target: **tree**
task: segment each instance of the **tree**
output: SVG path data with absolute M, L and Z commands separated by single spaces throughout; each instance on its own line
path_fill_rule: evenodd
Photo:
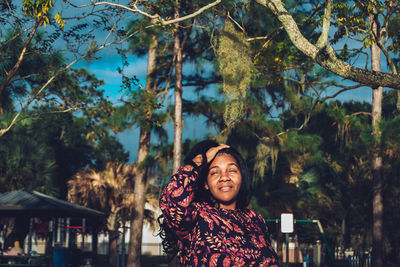
M 354 101 L 343 102 L 335 101 L 330 103 L 326 103 L 313 118 L 305 132 L 317 134 L 323 140 L 320 148 L 322 156 L 320 161 L 308 163 L 299 178 L 300 186 L 303 191 L 299 208 L 302 213 L 310 217 L 318 217 L 323 224 L 331 244 L 344 248 L 350 248 L 360 252 L 370 250 L 371 226 L 372 219 L 369 215 L 372 207 L 371 194 L 371 174 L 368 162 L 372 151 L 368 151 L 372 143 L 371 135 L 370 114 L 371 105 L 367 103 L 361 103 Z
M 102 211 L 107 215 L 106 227 L 109 233 L 109 266 L 116 266 L 117 246 L 117 241 L 119 237 L 119 229 L 122 223 L 132 216 L 134 205 L 134 192 L 133 183 L 137 170 L 136 166 L 129 164 L 125 164 L 113 162 L 108 162 L 106 168 L 102 171 L 97 171 L 93 169 L 83 169 L 76 173 L 68 183 L 68 200 L 72 202 Z M 144 210 L 144 220 L 154 227 L 155 218 L 153 212 L 149 210 Z M 157 199 L 151 194 L 145 194 L 146 198 L 145 202 L 150 204 L 155 208 L 157 204 Z M 135 230 L 132 228 L 131 232 Z
M 399 175 L 399 144 L 399 113 L 397 106 L 396 92 L 392 91 L 384 94 L 383 99 L 383 105 L 382 120 L 380 124 L 382 132 L 381 136 L 382 152 L 383 161 L 385 164 L 383 167 L 385 187 L 383 189 L 384 212 L 383 219 L 383 241 L 385 245 L 383 249 L 385 264 L 393 261 L 393 265 L 400 265 L 400 259 L 399 255 L 400 247 L 398 240 L 399 237 L 397 232 L 388 230 L 395 226 L 397 218 L 398 200 L 397 195 L 399 191 L 400 182 Z M 391 244 L 388 246 L 385 244 Z
M 77 60 L 67 61 L 72 52 L 77 52 L 68 40 L 82 49 L 74 37 L 78 38 L 90 35 L 90 31 L 83 34 L 76 32 L 86 26 L 79 24 L 71 29 L 67 28 L 61 31 L 64 25 L 59 13 L 52 8 L 52 1 L 36 1 L 36 7 L 29 1 L 24 2 L 22 11 L 14 4 L 7 1 L 2 2 L 0 9 L 0 18 L 5 21 L 0 46 L 1 67 L 0 80 L 2 90 L 1 97 L 0 135 L 2 140 L 2 149 L 7 157 L 2 158 L 2 179 L 19 181 L 10 189 L 26 187 L 55 195 L 62 198 L 66 196 L 66 180 L 83 166 L 95 164 L 99 168 L 104 168 L 106 161 L 119 159 L 123 162 L 129 157 L 116 138 L 110 135 L 103 122 L 112 112 L 111 104 L 104 96 L 101 86 L 105 83 L 83 69 L 72 69 L 71 67 Z M 12 157 L 24 165 L 25 178 L 21 176 L 21 168 L 10 170 Z M 39 154 L 47 155 L 41 159 L 30 157 L 26 147 L 31 147 L 32 151 L 38 150 Z M 71 49 L 67 53 L 62 46 L 55 47 L 54 42 L 67 39 L 66 43 Z M 27 133 L 34 139 L 28 144 L 26 139 Z M 101 148 L 106 142 L 114 147 Z M 80 59 L 89 57 L 85 50 Z M 30 181 L 26 181 L 38 175 L 43 177 Z M 12 131 L 12 127 L 20 124 L 21 126 Z M 2 190 L 10 190 L 9 186 Z M 50 13 L 56 16 L 52 19 Z
M 173 32 L 175 46 L 171 46 L 171 34 L 165 30 L 169 29 L 166 25 L 164 28 L 158 27 L 145 31 L 139 30 L 153 24 L 158 21 L 154 17 L 151 22 L 146 18 L 141 18 L 131 23 L 129 27 L 129 32 L 140 31 L 142 34 L 133 39 L 131 43 L 130 50 L 139 55 L 147 51 L 148 63 L 147 75 L 145 88 L 138 86 L 132 89 L 130 84 L 134 78 L 124 77 L 126 84 L 124 90 L 129 88 L 134 97 L 133 101 L 131 100 L 125 101 L 125 105 L 122 108 L 126 117 L 132 119 L 130 125 L 136 124 L 140 126 L 140 136 L 138 154 L 138 162 L 141 166 L 143 170 L 143 176 L 139 174 L 136 183 L 141 183 L 141 187 L 147 187 L 147 169 L 149 166 L 145 163 L 150 161 L 150 155 L 149 155 L 151 131 L 156 129 L 170 117 L 168 108 L 166 114 L 161 114 L 158 109 L 162 106 L 166 93 L 171 87 L 174 88 L 177 94 L 175 105 L 176 110 L 174 118 L 177 125 L 174 147 L 175 154 L 181 156 L 181 152 L 182 112 L 179 103 L 182 97 L 182 85 L 184 78 L 182 72 L 184 45 L 191 37 L 191 25 L 187 26 L 187 30 L 183 31 L 180 25 L 176 25 Z M 128 263 L 137 266 L 140 264 L 140 249 L 141 235 L 140 230 L 131 234 Z M 147 8 L 154 12 L 164 12 L 162 14 L 167 14 L 173 10 L 169 5 L 161 5 L 153 4 L 149 2 Z M 138 216 L 132 219 L 132 226 L 136 229 L 141 229 L 140 218 L 140 214 L 138 209 Z M 175 157 L 174 164 L 180 164 L 180 158 Z M 175 16 L 179 22 L 179 13 L 175 8 Z M 175 82 L 171 77 L 175 66 Z M 140 209 L 142 202 L 138 201 L 136 207 Z M 191 12 L 186 10 L 187 14 Z M 131 251 L 135 248 L 135 252 Z
M 382 194 L 383 178 L 382 167 L 383 169 L 382 154 L 380 139 L 381 131 L 379 126 L 382 116 L 382 110 L 383 86 L 374 86 L 372 89 L 372 119 L 373 137 L 378 141 L 373 145 L 372 164 L 371 168 L 373 176 L 373 240 L 372 263 L 377 266 L 383 266 L 383 260 L 382 247 L 383 243 L 383 201 Z M 371 69 L 380 72 L 381 70 L 381 60 L 380 62 L 381 49 L 377 42 L 382 42 L 382 33 L 379 28 L 379 20 L 375 17 L 374 13 L 377 13 L 377 5 L 373 1 L 371 2 L 373 11 L 369 16 L 369 22 L 371 30 L 372 44 L 370 45 L 371 57 Z
M 62 198 L 66 198 L 66 181 L 80 169 L 87 166 L 95 166 L 99 169 L 103 169 L 106 162 L 112 160 L 127 161 L 128 155 L 114 136 L 104 135 L 98 135 L 94 132 L 100 131 L 101 126 L 96 126 L 85 117 L 76 117 L 69 113 L 54 113 L 51 107 L 42 107 L 38 110 L 32 111 L 33 114 L 43 114 L 38 118 L 26 119 L 0 138 L 0 171 L 1 191 L 9 191 L 24 188 L 35 190 Z
M 39 192 L 54 194 L 56 189 L 55 182 L 57 178 L 56 174 L 57 168 L 53 152 L 49 146 L 35 138 L 31 140 L 25 137 L 35 135 L 35 128 L 30 125 L 23 127 L 18 127 L 13 130 L 11 134 L 7 135 L 0 139 L 0 153 L 1 157 L 0 164 L 0 191 L 4 192 L 16 190 L 23 188 L 41 191 Z
M 60 103 L 53 97 L 57 89 L 61 90 L 60 84 L 69 76 L 88 78 L 88 75 L 81 71 L 70 69 L 77 62 L 83 59 L 93 59 L 96 52 L 121 41 L 121 38 L 116 38 L 108 42 L 108 36 L 103 40 L 102 45 L 97 45 L 93 32 L 97 30 L 113 31 L 113 27 L 109 27 L 106 20 L 92 20 L 96 27 L 90 28 L 87 22 L 82 23 L 78 20 L 84 15 L 74 12 L 74 17 L 62 17 L 57 11 L 60 7 L 54 7 L 52 0 L 40 0 L 36 1 L 25 1 L 20 7 L 8 1 L 2 1 L 0 8 L 0 19 L 6 22 L 2 31 L 2 37 L 0 47 L 1 68 L 0 77 L 0 91 L 2 103 L 0 109 L 2 113 L 11 110 L 18 110 L 0 130 L 0 137 L 8 131 L 16 124 L 25 118 L 24 113 L 28 110 L 32 110 L 32 106 L 50 102 L 59 108 L 58 112 L 70 112 L 82 109 L 86 110 L 93 107 L 84 104 L 84 100 L 73 102 L 65 98 L 75 96 L 72 92 L 59 90 L 56 94 L 65 96 Z M 93 96 L 93 87 L 84 85 L 79 89 L 83 90 L 87 89 L 87 95 Z M 21 101 L 11 101 L 10 96 L 18 96 Z M 72 22 L 66 26 L 64 18 L 70 21 L 78 21 L 76 24 Z M 89 79 L 80 81 L 90 84 Z M 59 87 L 55 90 L 56 86 L 52 83 L 58 83 Z M 68 84 L 64 83 L 64 89 L 68 88 Z M 89 45 L 83 43 L 92 40 Z M 66 57 L 72 60 L 67 62 Z M 53 19 L 50 14 L 55 14 Z M 16 103 L 20 106 L 15 107 Z M 101 94 L 98 90 L 97 94 Z
M 326 0 L 324 7 L 316 6 L 312 8 L 298 8 L 293 10 L 309 11 L 310 18 L 321 22 L 321 32 L 317 41 L 313 44 L 307 35 L 303 34 L 299 28 L 300 22 L 296 22 L 296 13 L 290 13 L 280 0 L 257 0 L 259 4 L 266 7 L 278 18 L 293 44 L 303 53 L 324 68 L 342 77 L 375 88 L 388 87 L 399 90 L 400 77 L 397 73 L 396 66 L 392 57 L 392 53 L 398 53 L 398 39 L 391 37 L 391 44 L 386 41 L 392 36 L 390 32 L 391 24 L 395 24 L 398 19 L 396 12 L 399 4 L 395 1 L 385 1 L 384 3 L 376 1 L 369 1 L 365 2 L 357 1 L 351 6 L 352 1 L 336 5 L 334 10 L 333 0 Z M 346 35 L 361 38 L 364 48 L 371 47 L 372 66 L 370 70 L 360 69 L 338 58 L 332 45 Z M 373 263 L 380 266 L 382 262 L 381 248 L 382 232 L 382 217 L 381 176 L 380 171 L 382 164 L 378 151 L 373 157 L 374 189 L 374 241 L 374 252 Z M 379 120 L 381 107 L 380 100 L 380 89 L 374 89 L 373 114 L 374 135 L 379 139 L 376 125 Z M 339 30 L 333 38 L 329 39 L 329 32 L 333 13 L 337 16 Z M 379 51 L 383 52 L 390 67 L 390 72 L 382 72 L 379 66 Z M 321 13 L 321 19 L 315 18 Z M 379 152 L 379 143 L 375 147 Z M 324 10 L 323 17 L 320 10 Z
M 182 132 L 183 128 L 182 113 L 182 73 L 183 64 L 182 60 L 183 52 L 183 41 L 181 37 L 181 26 L 179 22 L 174 25 L 174 48 L 175 76 L 175 97 L 174 120 L 174 132 L 173 165 L 172 172 L 175 173 L 181 165 L 182 143 Z M 180 17 L 181 7 L 181 1 L 176 0 L 174 8 L 174 17 L 175 19 Z M 189 32 L 187 35 L 191 34 Z
M 141 246 L 143 222 L 144 215 L 145 193 L 147 186 L 148 175 L 146 167 L 144 163 L 149 153 L 152 124 L 152 120 L 154 109 L 150 104 L 147 108 L 141 111 L 144 117 L 145 123 L 141 125 L 140 129 L 139 144 L 137 156 L 137 163 L 139 167 L 135 178 L 134 191 L 133 214 L 131 222 L 130 229 L 137 229 L 130 232 L 130 241 L 128 251 L 128 259 L 127 266 L 141 266 Z M 143 93 L 155 98 L 157 88 L 156 79 L 155 81 L 157 66 L 157 59 L 158 37 L 154 34 L 150 39 L 150 43 L 148 51 L 148 59 L 146 79 L 146 86 Z
M 377 87 L 381 86 L 399 89 L 400 79 L 397 73 L 384 72 L 373 70 L 366 70 L 355 67 L 337 58 L 334 48 L 328 44 L 332 10 L 332 0 L 326 0 L 325 7 L 324 18 L 322 22 L 322 30 L 320 37 L 315 45 L 308 41 L 306 37 L 300 31 L 297 23 L 289 11 L 284 6 L 281 0 L 257 0 L 258 3 L 266 7 L 278 18 L 288 35 L 292 43 L 301 51 L 323 67 L 344 78 L 369 86 Z M 383 4 L 373 1 L 369 1 L 364 4 L 358 1 L 354 1 L 357 8 L 360 7 L 366 12 L 370 12 L 373 16 L 373 10 L 379 11 L 378 5 L 381 9 L 380 13 L 375 15 L 386 14 L 385 24 L 385 28 L 389 27 L 388 23 L 390 23 L 395 15 L 395 11 L 397 7 L 395 2 L 391 1 L 387 1 Z M 371 34 L 371 39 L 373 38 L 372 30 L 367 32 Z M 386 57 L 390 56 L 387 52 Z M 382 48 L 382 42 L 379 46 Z

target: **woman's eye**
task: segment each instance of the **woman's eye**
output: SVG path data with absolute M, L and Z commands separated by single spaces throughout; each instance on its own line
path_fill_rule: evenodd
M 213 176 L 218 174 L 218 171 L 214 171 L 210 172 L 210 175 Z
M 228 171 L 231 173 L 236 173 L 238 171 L 236 169 L 232 169 Z

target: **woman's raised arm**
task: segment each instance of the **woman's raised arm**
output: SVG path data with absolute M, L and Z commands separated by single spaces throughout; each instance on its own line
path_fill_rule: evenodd
M 160 200 L 160 206 L 165 221 L 171 230 L 175 232 L 178 237 L 183 237 L 189 234 L 194 225 L 197 215 L 197 211 L 192 202 L 194 197 L 194 193 L 198 186 L 196 182 L 198 177 L 197 172 L 194 171 L 192 166 L 186 165 L 185 167 L 181 167 L 176 174 L 172 176 L 171 180 L 162 192 Z

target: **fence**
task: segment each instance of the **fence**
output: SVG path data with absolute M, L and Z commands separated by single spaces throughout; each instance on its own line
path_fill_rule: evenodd
M 348 256 L 347 260 L 348 260 L 349 267 L 371 267 L 371 258 L 372 258 L 370 253 L 366 254 L 361 255 L 363 256 L 355 255 L 357 256 Z

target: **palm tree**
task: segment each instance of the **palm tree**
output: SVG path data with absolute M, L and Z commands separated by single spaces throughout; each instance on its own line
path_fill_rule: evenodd
M 132 216 L 134 195 L 133 191 L 134 187 L 134 178 L 136 173 L 137 167 L 131 164 L 125 164 L 113 162 L 108 162 L 104 171 L 98 171 L 90 168 L 82 170 L 75 174 L 68 182 L 68 199 L 72 202 L 102 211 L 107 215 L 106 227 L 109 232 L 109 266 L 116 266 L 117 242 L 119 234 L 118 230 L 124 221 Z M 154 226 L 155 218 L 153 211 L 145 210 L 145 220 Z M 157 204 L 157 199 L 150 193 L 146 195 L 146 202 L 155 208 Z

